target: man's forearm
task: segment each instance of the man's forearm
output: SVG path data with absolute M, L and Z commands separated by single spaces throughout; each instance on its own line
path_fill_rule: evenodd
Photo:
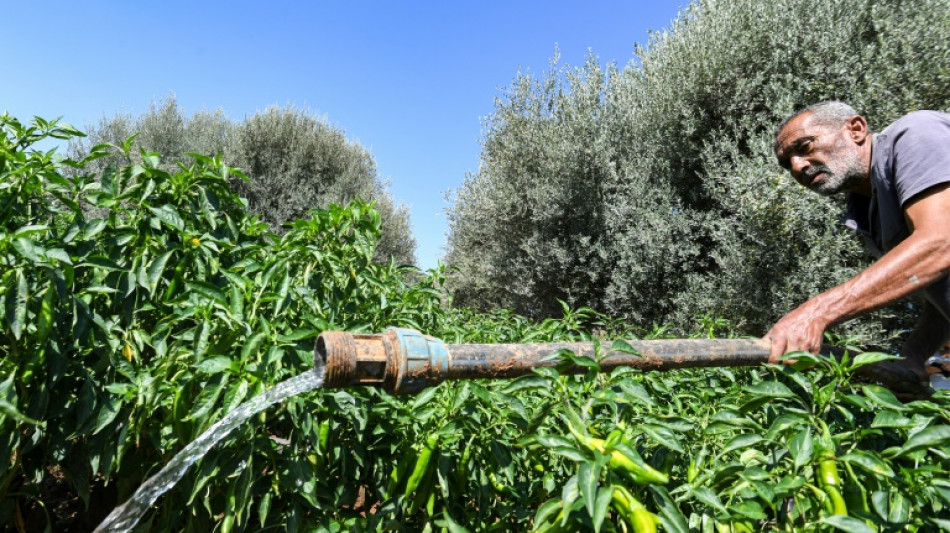
M 827 327 L 847 320 L 867 311 L 876 309 L 923 288 L 944 276 L 950 271 L 950 238 L 942 235 L 925 235 L 914 233 L 865 270 L 850 280 L 809 300 L 805 305 L 811 308 L 816 318 L 824 322 Z

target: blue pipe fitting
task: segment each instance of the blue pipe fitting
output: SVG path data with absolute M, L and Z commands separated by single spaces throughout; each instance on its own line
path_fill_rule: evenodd
M 403 328 L 391 328 L 386 331 L 395 336 L 399 351 L 402 355 L 399 359 L 393 388 L 393 392 L 397 394 L 414 394 L 425 388 L 436 385 L 442 381 L 448 373 L 449 361 L 448 351 L 443 341 L 434 337 L 425 335 L 415 330 Z

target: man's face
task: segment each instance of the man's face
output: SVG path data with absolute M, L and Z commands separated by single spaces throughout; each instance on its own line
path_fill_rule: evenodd
M 851 189 L 868 177 L 868 163 L 863 160 L 860 150 L 848 133 L 846 125 L 834 126 L 819 123 L 811 113 L 805 113 L 790 121 L 778 134 L 776 154 L 780 165 L 791 173 L 795 180 L 804 186 L 820 194 L 827 196 Z

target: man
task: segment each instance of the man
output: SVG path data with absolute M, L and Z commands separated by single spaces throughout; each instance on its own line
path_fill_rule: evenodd
M 847 192 L 846 225 L 859 233 L 878 260 L 854 278 L 811 299 L 781 318 L 765 336 L 771 340 L 771 361 L 790 351 L 819 351 L 825 329 L 921 290 L 926 300 L 917 324 L 902 349 L 902 366 L 926 382 L 925 360 L 950 341 L 950 122 L 950 115 L 931 111 L 920 111 L 904 116 L 879 133 L 870 132 L 866 120 L 845 103 L 825 101 L 798 112 L 779 127 L 774 147 L 778 161 L 800 184 L 824 196 Z

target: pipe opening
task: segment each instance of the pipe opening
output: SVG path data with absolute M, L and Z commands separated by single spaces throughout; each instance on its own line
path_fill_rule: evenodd
M 327 351 L 326 342 L 323 335 L 322 335 L 317 338 L 314 351 L 314 364 L 315 368 L 325 367 L 327 363 Z

